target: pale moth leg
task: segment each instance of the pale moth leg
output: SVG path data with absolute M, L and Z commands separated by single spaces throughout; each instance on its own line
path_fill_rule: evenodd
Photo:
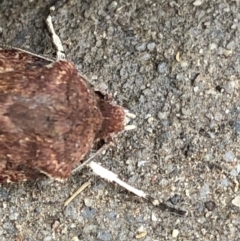
M 53 26 L 52 21 L 52 17 L 49 15 L 46 20 L 46 23 L 48 27 L 49 31 L 52 35 L 52 40 L 55 47 L 57 51 L 57 61 L 63 59 L 65 59 L 65 56 L 63 46 L 59 37 L 56 33 Z

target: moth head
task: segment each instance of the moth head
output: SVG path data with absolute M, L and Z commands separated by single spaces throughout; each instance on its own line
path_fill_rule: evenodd
M 98 100 L 98 106 L 101 112 L 103 119 L 100 131 L 98 133 L 97 138 L 102 139 L 105 141 L 112 141 L 113 137 L 115 136 L 121 132 L 127 130 L 135 129 L 137 127 L 133 125 L 128 125 L 130 119 L 135 118 L 134 114 L 129 113 L 129 111 L 124 108 L 123 107 L 116 104 L 114 102 L 110 96 L 104 95 L 98 92 L 96 92 L 99 97 Z

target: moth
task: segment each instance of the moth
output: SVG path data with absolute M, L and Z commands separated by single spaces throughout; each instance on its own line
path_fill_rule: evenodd
M 57 60 L 50 59 L 21 49 L 5 46 L 0 46 L 0 183 L 16 182 L 36 179 L 45 176 L 58 180 L 68 179 L 72 173 L 78 169 L 79 164 L 96 143 L 101 142 L 105 143 L 100 151 L 104 150 L 121 131 L 134 129 L 135 125 L 127 125 L 128 121 L 135 116 L 122 107 L 116 104 L 111 96 L 94 89 L 88 82 L 86 78 L 80 74 L 72 62 L 65 59 L 61 42 L 54 30 L 52 23 L 51 16 L 47 17 L 47 24 L 53 39 L 54 44 L 57 50 Z M 89 165 L 96 174 L 110 181 L 114 181 L 125 188 L 150 202 L 161 209 L 170 211 L 179 215 L 184 215 L 185 211 L 175 209 L 159 202 L 144 192 L 133 187 L 122 181 L 113 173 L 96 163 L 91 158 L 84 163 Z
M 106 143 L 110 143 L 117 134 L 126 129 L 127 112 L 123 107 L 116 105 L 111 97 L 95 90 L 79 72 L 71 61 L 64 59 L 61 46 L 58 37 L 56 42 L 56 37 L 53 33 L 55 44 L 59 48 L 57 61 L 47 58 L 16 48 L 8 47 L 4 46 L 0 47 L 0 182 L 3 183 L 23 181 L 40 178 L 45 175 L 58 180 L 67 179 L 96 142 L 103 141 Z M 55 33 L 51 23 L 48 17 L 48 26 Z

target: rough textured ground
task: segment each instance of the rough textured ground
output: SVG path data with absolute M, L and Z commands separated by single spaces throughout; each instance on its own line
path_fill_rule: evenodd
M 110 149 L 99 161 L 105 166 L 117 173 L 125 181 L 150 193 L 155 197 L 171 205 L 188 211 L 187 217 L 179 217 L 155 208 L 119 187 L 94 176 L 86 169 L 65 183 L 51 182 L 44 180 L 14 185 L 1 185 L 0 190 L 0 237 L 1 241 L 18 240 L 30 241 L 71 240 L 98 240 L 102 241 L 119 240 L 135 240 L 138 234 L 144 236 L 141 240 L 181 240 L 188 241 L 203 240 L 240 241 L 240 208 L 232 204 L 232 200 L 240 194 L 239 186 L 240 158 L 240 88 L 239 11 L 240 5 L 239 1 L 204 0 L 152 1 L 69 0 L 54 12 L 54 25 L 63 42 L 68 58 L 74 61 L 79 71 L 88 76 L 91 83 L 114 94 L 117 101 L 138 116 L 134 121 L 138 129 L 119 136 L 116 147 Z M 36 53 L 53 56 L 54 50 L 44 20 L 47 16 L 49 8 L 55 1 L 25 0 L 14 1 L 0 0 L 0 42 L 31 49 Z M 74 191 L 92 177 L 93 183 L 65 209 L 63 203 Z M 172 237 L 175 232 L 179 232 L 177 238 Z

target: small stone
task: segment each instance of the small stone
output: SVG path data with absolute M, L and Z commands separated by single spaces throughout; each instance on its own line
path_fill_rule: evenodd
M 223 178 L 220 180 L 220 184 L 224 187 L 228 187 L 229 186 L 229 182 L 227 178 Z
M 188 116 L 190 115 L 190 110 L 185 108 L 182 108 L 181 110 L 183 115 Z
M 117 216 L 117 214 L 113 212 L 109 212 L 107 215 L 107 217 L 110 218 L 108 219 L 113 221 L 116 220 Z
M 141 160 L 143 161 L 138 161 L 137 166 L 139 167 L 137 168 L 144 166 L 144 163 L 145 165 L 146 161 Z
M 187 61 L 181 61 L 181 67 L 184 68 L 188 67 L 188 65 L 189 65 Z
M 80 241 L 78 237 L 76 236 L 75 236 L 70 240 L 73 241 Z
M 158 206 L 160 202 L 158 202 L 160 201 L 156 199 L 152 201 L 152 203 L 154 206 Z
M 198 92 L 199 88 L 198 86 L 195 86 L 193 89 L 195 93 Z
M 135 48 L 136 50 L 141 52 L 146 50 L 146 43 L 140 43 L 136 45 Z
M 90 225 L 86 225 L 83 229 L 84 230 L 82 230 L 84 234 L 88 234 L 96 232 L 98 227 L 96 225 L 88 224 Z
M 93 201 L 94 203 L 93 199 L 87 198 L 84 199 L 84 204 L 88 207 L 92 207 L 93 205 Z
M 48 236 L 44 238 L 43 241 L 51 241 L 52 240 L 52 236 Z
M 167 113 L 165 112 L 159 112 L 157 116 L 159 120 L 160 119 L 161 120 L 162 119 L 166 119 Z
M 108 89 L 108 85 L 104 84 L 106 83 L 101 82 L 98 87 L 101 91 L 107 91 Z
M 213 50 L 217 48 L 217 44 L 215 43 L 211 43 L 209 47 L 210 50 Z
M 226 48 L 229 50 L 234 50 L 236 47 L 236 45 L 234 41 L 230 41 L 227 45 Z
M 195 6 L 199 6 L 204 2 L 201 0 L 195 0 L 197 1 L 193 2 L 193 5 Z
M 232 55 L 233 51 L 232 50 L 224 49 L 223 50 L 223 55 L 226 57 L 228 57 Z
M 183 73 L 178 73 L 176 76 L 176 80 L 179 81 L 181 81 L 185 78 L 184 77 Z
M 240 207 L 240 195 L 238 196 L 237 196 L 232 200 L 232 204 L 238 207 Z
M 116 9 L 118 5 L 117 1 L 113 1 L 108 7 L 109 11 L 111 9 L 112 10 Z
M 190 197 L 190 191 L 191 190 L 187 189 L 185 191 L 186 196 L 189 197 Z
M 229 162 L 233 161 L 233 160 L 235 156 L 233 152 L 232 151 L 228 151 L 224 153 L 226 154 L 223 155 L 223 159 L 227 162 Z
M 153 117 L 149 117 L 148 119 L 148 123 L 151 124 L 153 123 L 154 119 Z
M 146 237 L 147 233 L 147 231 L 143 231 L 139 233 L 134 237 L 137 239 L 143 238 Z
M 201 188 L 200 190 L 200 194 L 201 198 L 205 198 L 209 192 L 210 191 L 209 188 L 209 184 L 205 183 Z
M 172 196 L 169 200 L 172 204 L 173 205 L 177 205 L 181 200 L 181 196 L 178 194 L 174 194 L 174 196 Z
M 167 69 L 167 63 L 163 62 L 159 64 L 158 65 L 158 72 L 161 73 L 165 73 Z
M 14 221 L 12 220 L 17 220 L 19 216 L 19 213 L 17 212 L 13 212 L 15 213 L 11 213 L 9 216 L 9 220 Z
M 151 42 L 147 44 L 147 48 L 149 51 L 153 51 L 155 48 L 156 44 L 153 42 Z
M 173 238 L 177 238 L 179 234 L 179 230 L 175 229 L 172 231 L 172 236 Z
M 216 207 L 216 206 L 215 202 L 211 201 L 207 201 L 209 202 L 205 202 L 205 206 L 208 210 L 209 211 L 213 211 Z
M 155 213 L 152 213 L 151 217 L 152 221 L 157 221 L 159 219 L 157 218 Z
M 142 61 L 146 61 L 150 59 L 151 57 L 151 55 L 149 53 L 145 52 L 141 53 L 139 56 L 139 60 Z
M 107 241 L 108 241 L 112 240 L 112 236 L 110 232 L 108 231 L 102 230 L 104 231 L 99 231 L 97 235 L 98 240 Z
M 229 81 L 225 84 L 223 85 L 225 86 L 223 86 L 226 92 L 230 94 L 233 94 L 235 87 L 235 82 L 233 81 Z
M 154 164 L 151 165 L 152 170 L 156 171 L 158 169 L 158 165 Z
M 209 212 L 206 212 L 204 216 L 206 217 L 204 218 L 208 218 L 212 216 L 212 212 L 211 211 L 207 211 Z
M 232 169 L 230 173 L 231 176 L 233 177 L 237 177 L 238 175 L 238 171 L 235 167 L 235 169 Z
M 125 68 L 121 68 L 120 72 L 120 76 L 123 78 L 127 78 L 128 76 L 127 70 Z

